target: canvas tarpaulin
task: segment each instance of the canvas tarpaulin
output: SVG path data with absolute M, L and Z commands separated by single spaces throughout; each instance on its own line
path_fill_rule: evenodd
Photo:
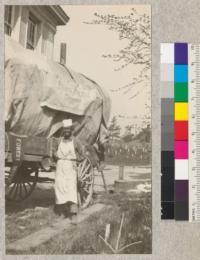
M 107 94 L 93 81 L 81 74 L 73 71 L 57 63 L 50 61 L 30 50 L 25 50 L 14 41 L 6 39 L 5 68 L 5 112 L 6 130 L 20 135 L 33 136 L 39 136 L 50 137 L 54 135 L 63 119 L 71 117 L 76 125 L 75 131 L 77 136 L 86 142 L 92 143 L 98 135 L 106 126 L 109 118 L 110 110 L 110 100 Z

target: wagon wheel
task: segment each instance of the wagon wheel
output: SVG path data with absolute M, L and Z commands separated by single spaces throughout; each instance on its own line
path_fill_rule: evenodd
M 91 201 L 92 200 L 94 181 L 94 170 L 92 165 L 89 159 L 87 158 L 78 164 L 78 203 L 80 208 L 83 209 L 87 207 Z
M 12 166 L 9 174 L 6 179 L 6 190 L 5 194 L 6 196 L 6 200 L 16 202 L 20 202 L 24 200 L 29 197 L 35 188 L 37 182 L 38 176 L 38 168 L 36 167 L 30 166 L 23 164 L 19 166 Z

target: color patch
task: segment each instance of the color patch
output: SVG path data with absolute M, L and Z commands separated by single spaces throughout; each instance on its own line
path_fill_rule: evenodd
M 175 65 L 174 69 L 174 73 L 175 81 L 176 83 L 181 82 L 188 82 L 188 65 Z
M 188 178 L 188 168 L 189 166 L 187 158 L 186 160 L 182 159 L 178 159 L 180 160 L 175 160 L 175 179 L 178 180 L 187 180 Z
M 187 102 L 188 100 L 188 83 L 186 82 L 182 82 L 184 83 L 175 83 L 175 93 L 174 91 L 175 102 Z
M 162 65 L 164 63 L 169 63 L 167 64 L 171 63 L 174 64 L 174 45 L 173 43 L 169 44 L 171 43 L 162 43 L 161 46 L 161 50 L 160 48 L 161 54 L 161 61 Z
M 174 168 L 174 151 L 161 151 L 161 172 L 162 172 L 167 168 Z
M 172 82 L 162 82 L 161 87 L 161 98 L 174 98 L 174 83 Z
M 174 80 L 174 68 L 173 64 L 161 64 L 161 70 L 160 74 L 161 72 L 160 76 L 161 82 L 173 82 Z
M 175 43 L 175 64 L 187 64 L 188 62 L 188 44 L 186 43 Z
M 174 201 L 169 201 L 171 202 L 166 201 L 162 201 L 161 204 L 161 219 L 164 219 L 162 220 L 167 219 L 174 219 Z
M 189 202 L 188 200 L 186 201 L 176 201 L 175 207 L 174 209 L 174 213 L 175 219 L 179 221 L 183 221 L 188 220 L 189 216 Z
M 188 159 L 188 141 L 175 141 L 175 159 Z
M 188 120 L 188 103 L 184 102 L 179 102 L 181 103 L 176 102 L 175 105 L 175 120 L 178 121 L 183 121 Z
M 161 99 L 161 114 L 163 117 L 168 116 L 170 116 L 173 121 L 174 119 L 174 99 L 170 98 L 163 98 L 165 99 Z
M 188 121 L 175 121 L 175 126 L 174 124 L 175 132 L 174 130 L 175 136 L 175 140 L 188 140 Z
M 174 140 L 173 142 L 174 133 L 172 132 L 163 132 L 161 138 L 161 147 L 162 151 L 169 151 L 174 149 Z
M 173 201 L 174 199 L 174 190 L 170 188 L 174 185 L 174 179 L 170 180 L 169 181 L 168 176 L 167 176 L 161 179 L 161 200 L 164 201 Z M 170 168 L 169 170 L 171 170 Z
M 176 180 L 175 183 L 175 193 L 176 201 L 182 202 L 187 201 L 188 201 L 188 180 Z

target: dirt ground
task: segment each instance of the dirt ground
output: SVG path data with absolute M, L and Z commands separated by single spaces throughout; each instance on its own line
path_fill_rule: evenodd
M 31 250 L 31 252 L 23 252 L 30 254 L 86 254 L 113 253 L 100 238 L 99 235 L 104 236 L 106 224 L 111 224 L 109 243 L 115 247 L 117 234 L 123 212 L 125 215 L 124 226 L 120 243 L 121 247 L 137 241 L 142 241 L 140 244 L 131 246 L 123 251 L 123 253 L 151 253 L 151 191 L 147 189 L 145 192 L 140 190 L 141 186 L 149 188 L 151 181 L 151 167 L 125 167 L 124 175 L 124 179 L 129 180 L 135 180 L 136 184 L 133 189 L 128 192 L 118 193 L 114 193 L 114 183 L 118 178 L 118 166 L 106 166 L 104 173 L 109 192 L 108 194 L 105 193 L 101 176 L 96 176 L 94 190 L 93 203 L 102 203 L 113 206 L 109 211 L 91 215 L 89 219 L 72 228 L 67 234 L 62 234 L 37 248 Z M 54 192 L 53 187 L 54 173 L 40 173 L 40 181 L 32 195 L 22 203 L 18 204 L 6 203 L 6 246 L 13 242 L 27 236 L 33 232 L 49 226 L 56 221 L 59 221 L 59 217 L 55 215 L 53 210 L 54 200 Z M 7 251 L 8 254 L 18 254 L 18 252 L 11 252 Z M 66 244 L 70 240 L 71 242 Z

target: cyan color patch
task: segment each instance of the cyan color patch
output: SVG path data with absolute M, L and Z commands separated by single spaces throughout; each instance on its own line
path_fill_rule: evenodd
M 188 65 L 175 65 L 174 72 L 175 82 L 188 82 Z

